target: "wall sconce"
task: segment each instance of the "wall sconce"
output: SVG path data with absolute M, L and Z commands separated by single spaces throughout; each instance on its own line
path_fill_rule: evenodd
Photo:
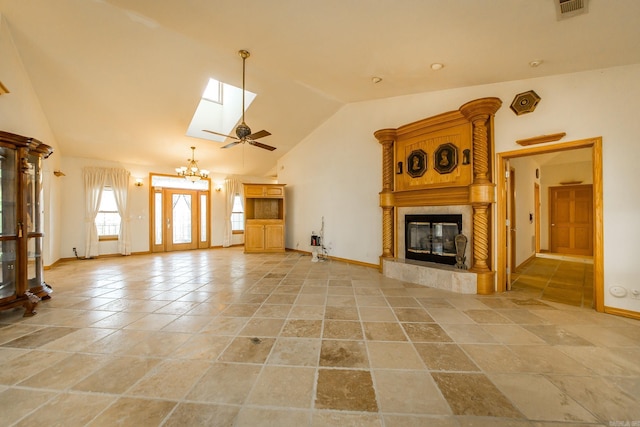
M 144 186 L 143 185 L 143 179 L 141 178 L 136 178 L 135 181 L 134 185 L 138 187 Z
M 220 192 L 222 189 L 222 185 L 218 184 L 216 184 L 215 189 L 216 192 Z
M 54 170 L 56 171 L 53 171 L 54 176 L 58 177 L 65 176 L 66 176 L 63 172 L 59 170 Z

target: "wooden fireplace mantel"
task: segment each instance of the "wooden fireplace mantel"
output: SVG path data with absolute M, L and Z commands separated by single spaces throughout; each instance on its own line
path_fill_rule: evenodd
M 477 273 L 478 294 L 488 294 L 494 292 L 494 274 L 490 263 L 491 208 L 495 201 L 495 184 L 492 177 L 490 160 L 493 154 L 493 117 L 503 102 L 498 98 L 489 97 L 471 101 L 461 106 L 458 110 L 444 113 L 407 124 L 395 129 L 383 129 L 376 131 L 374 135 L 383 148 L 382 187 L 380 194 L 380 205 L 383 211 L 382 229 L 383 241 L 383 251 L 380 261 L 381 268 L 384 258 L 395 258 L 397 249 L 396 239 L 397 207 L 428 206 L 471 205 L 473 210 L 471 243 L 473 250 L 470 271 Z

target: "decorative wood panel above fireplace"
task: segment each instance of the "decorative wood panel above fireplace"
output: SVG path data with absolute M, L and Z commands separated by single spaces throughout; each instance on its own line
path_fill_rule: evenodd
M 409 258 L 406 252 L 399 254 L 397 236 L 401 234 L 407 237 L 409 230 L 399 229 L 397 208 L 471 206 L 472 216 L 461 221 L 472 224 L 471 234 L 467 236 L 473 255 L 469 272 L 477 275 L 477 292 L 482 294 L 495 292 L 494 271 L 490 257 L 491 225 L 491 208 L 495 201 L 495 185 L 493 181 L 491 166 L 493 153 L 493 117 L 502 104 L 499 98 L 482 98 L 464 104 L 459 109 L 428 118 L 393 129 L 382 129 L 373 133 L 383 148 L 383 187 L 380 193 L 380 205 L 383 211 L 382 225 L 383 231 L 383 252 L 381 256 L 381 268 L 389 260 Z M 410 254 L 424 253 L 424 249 L 417 249 Z M 433 252 L 433 246 L 428 251 Z

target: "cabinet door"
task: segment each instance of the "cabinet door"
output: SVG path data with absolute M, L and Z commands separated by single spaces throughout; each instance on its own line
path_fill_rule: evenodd
M 283 188 L 281 187 L 275 187 L 267 186 L 265 189 L 265 196 L 272 197 L 279 197 L 283 196 Z
M 262 197 L 264 194 L 264 186 L 260 185 L 246 185 L 244 191 L 245 189 L 245 197 Z
M 0 262 L 1 266 L 0 277 L 0 299 L 16 295 L 16 267 L 17 220 L 16 197 L 17 193 L 16 170 L 16 155 L 15 151 L 4 147 L 0 147 L 0 240 Z
M 245 251 L 257 251 L 264 250 L 265 246 L 265 239 L 264 226 L 261 224 L 246 224 L 245 229 Z
M 270 224 L 265 226 L 265 250 L 284 250 L 284 226 L 280 224 Z

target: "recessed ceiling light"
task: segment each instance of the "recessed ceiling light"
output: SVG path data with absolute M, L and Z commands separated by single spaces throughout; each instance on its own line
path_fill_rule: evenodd
M 382 80 L 382 78 L 378 77 L 372 77 L 372 79 L 371 79 L 374 84 L 380 83 Z
M 540 66 L 543 62 L 543 60 L 534 60 L 529 63 L 530 68 L 531 67 L 534 68 Z
M 431 64 L 431 69 L 435 71 L 442 69 L 444 66 L 443 64 L 439 63 L 435 63 Z

